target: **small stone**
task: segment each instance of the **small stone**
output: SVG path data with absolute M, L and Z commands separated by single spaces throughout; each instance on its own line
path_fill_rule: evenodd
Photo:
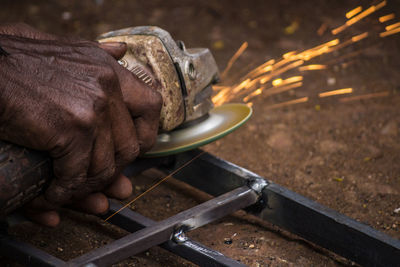
M 251 249 L 252 249 L 256 246 L 254 244 L 250 244 L 249 247 Z
M 383 126 L 381 130 L 381 134 L 384 135 L 397 136 L 398 132 L 398 127 L 397 122 L 393 121 L 391 121 L 389 122 Z
M 150 256 L 150 252 L 146 251 L 145 254 L 146 256 Z
M 248 23 L 249 27 L 254 29 L 257 28 L 258 24 L 257 21 L 253 20 Z
M 394 213 L 398 214 L 399 212 L 400 214 L 400 206 L 398 209 L 397 207 L 394 211 Z
M 345 179 L 343 177 L 339 178 L 340 177 L 335 177 L 334 180 L 338 182 L 341 182 Z
M 322 140 L 319 145 L 321 152 L 326 153 L 333 153 L 346 150 L 347 146 L 345 144 L 337 142 L 330 140 Z
M 329 77 L 327 80 L 327 84 L 330 85 L 335 85 L 336 83 L 336 78 L 332 77 Z
M 224 243 L 228 245 L 232 244 L 233 240 L 230 238 L 224 238 Z
M 63 20 L 67 21 L 71 19 L 72 15 L 71 12 L 66 11 L 64 12 L 63 12 L 61 16 Z
M 57 247 L 57 249 L 59 252 L 63 252 L 63 248 L 59 247 Z
M 219 50 L 223 49 L 225 45 L 223 41 L 221 40 L 219 40 L 213 43 L 213 47 L 215 50 Z
M 292 146 L 293 142 L 291 136 L 287 133 L 283 131 L 279 131 L 274 133 L 268 138 L 267 143 L 268 145 L 274 149 L 282 151 L 289 151 Z

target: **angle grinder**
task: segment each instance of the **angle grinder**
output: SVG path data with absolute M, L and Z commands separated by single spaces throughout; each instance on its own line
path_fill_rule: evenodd
M 101 35 L 98 39 L 99 42 L 125 42 L 128 48 L 126 54 L 119 60 L 120 64 L 126 68 L 142 82 L 155 89 L 162 95 L 163 105 L 161 110 L 159 134 L 155 146 L 143 156 L 148 157 L 164 156 L 189 150 L 211 142 L 228 134 L 243 124 L 250 117 L 252 112 L 250 108 L 243 104 L 227 104 L 214 108 L 211 98 L 213 92 L 212 85 L 218 81 L 218 69 L 215 61 L 210 51 L 204 48 L 186 49 L 183 42 L 174 40 L 169 33 L 157 27 L 149 26 L 141 26 L 112 31 Z M 31 200 L 42 192 L 46 187 L 52 176 L 52 169 L 51 160 L 45 152 L 31 150 L 6 142 L 0 141 L 0 204 L 0 215 L 7 215 Z

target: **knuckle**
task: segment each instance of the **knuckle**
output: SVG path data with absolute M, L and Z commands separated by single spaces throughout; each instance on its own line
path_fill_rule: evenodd
M 113 163 L 112 165 L 108 166 L 103 170 L 101 172 L 101 176 L 100 174 L 99 180 L 106 182 L 110 180 L 116 173 L 116 167 Z
M 31 30 L 34 29 L 27 24 L 22 22 L 18 22 L 14 24 L 15 28 L 23 30 Z
M 146 152 L 152 148 L 156 141 L 156 134 L 152 135 L 147 135 L 144 137 L 143 137 L 140 148 L 141 152 L 142 153 Z
M 118 164 L 119 165 L 124 165 L 129 163 L 135 160 L 139 154 L 140 150 L 140 148 L 139 144 L 135 142 L 130 142 L 132 143 L 128 144 L 123 148 L 119 150 L 116 154 L 116 161 Z
M 103 190 L 109 183 L 115 175 L 116 173 L 116 168 L 115 164 L 111 164 L 105 168 L 98 171 L 90 176 L 85 184 L 86 188 L 91 192 L 94 192 Z
M 77 127 L 78 128 L 83 130 L 86 132 L 89 130 L 94 130 L 97 123 L 97 115 L 95 111 L 93 109 L 85 108 L 74 114 L 74 118 L 73 119 Z
M 93 111 L 97 114 L 107 110 L 108 105 L 109 101 L 109 97 L 108 96 L 104 90 L 98 90 L 93 97 L 93 102 L 92 107 L 93 105 Z

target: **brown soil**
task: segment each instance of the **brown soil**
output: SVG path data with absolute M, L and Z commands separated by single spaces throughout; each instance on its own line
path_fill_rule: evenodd
M 376 36 L 384 27 L 378 22 L 377 17 L 393 12 L 400 16 L 399 1 L 389 1 L 388 5 L 340 35 L 344 39 L 366 31 L 371 33 L 367 40 L 310 62 L 328 64 L 327 70 L 304 73 L 304 85 L 300 88 L 270 97 L 260 96 L 254 100 L 254 115 L 248 123 L 233 134 L 205 147 L 207 151 L 246 168 L 290 189 L 371 226 L 396 238 L 400 237 L 400 214 L 394 211 L 400 207 L 400 131 L 399 89 L 400 35 L 382 38 Z M 237 80 L 239 75 L 271 58 L 277 59 L 286 52 L 294 50 L 300 51 L 334 39 L 328 30 L 345 23 L 345 12 L 359 5 L 367 8 L 371 1 L 208 1 L 99 1 L 35 1 L 3 1 L 0 11 L 0 22 L 23 21 L 42 30 L 62 35 L 76 35 L 91 40 L 104 31 L 130 26 L 156 25 L 168 30 L 176 40 L 184 40 L 187 47 L 210 47 L 221 69 L 225 67 L 228 60 L 244 41 L 249 42 L 249 48 L 231 71 L 231 80 Z M 255 220 L 240 212 L 189 234 L 192 238 L 250 266 L 335 266 L 352 264 L 343 259 L 272 226 Z M 19 239 L 27 241 L 65 260 L 70 259 L 122 236 L 124 232 L 93 217 L 65 210 L 61 226 L 51 230 L 27 222 L 10 230 Z M 167 182 L 135 203 L 134 210 L 159 221 L 206 199 L 192 190 L 184 190 L 175 182 Z M 192 264 L 158 248 L 153 249 L 124 261 L 118 266 L 192 266 Z M 387 91 L 390 96 L 340 103 L 341 96 L 318 98 L 319 92 L 352 87 L 355 95 Z M 142 192 L 162 175 L 154 170 L 133 179 L 135 184 L 135 194 Z M 307 103 L 274 109 L 268 108 L 273 104 L 305 96 L 310 97 Z M 316 32 L 324 23 L 328 29 L 320 35 Z M 224 238 L 233 236 L 233 244 L 224 244 Z M 295 71 L 282 75 L 283 79 L 300 73 Z M 2 260 L 0 265 L 15 266 L 13 262 Z

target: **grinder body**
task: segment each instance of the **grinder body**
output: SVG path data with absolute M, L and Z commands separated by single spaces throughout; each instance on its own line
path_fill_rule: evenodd
M 218 80 L 218 70 L 214 59 L 208 49 L 198 49 L 186 50 L 182 42 L 175 42 L 168 32 L 156 27 L 143 26 L 113 31 L 102 35 L 98 38 L 98 42 L 113 42 L 118 41 L 127 43 L 128 48 L 126 55 L 118 62 L 144 83 L 160 92 L 163 99 L 160 121 L 160 132 L 170 131 L 181 125 L 194 120 L 207 114 L 212 107 L 211 96 L 212 90 L 211 85 Z M 53 175 L 51 160 L 45 152 L 34 151 L 6 142 L 0 141 L 0 217 L 7 215 L 36 197 L 45 189 Z

